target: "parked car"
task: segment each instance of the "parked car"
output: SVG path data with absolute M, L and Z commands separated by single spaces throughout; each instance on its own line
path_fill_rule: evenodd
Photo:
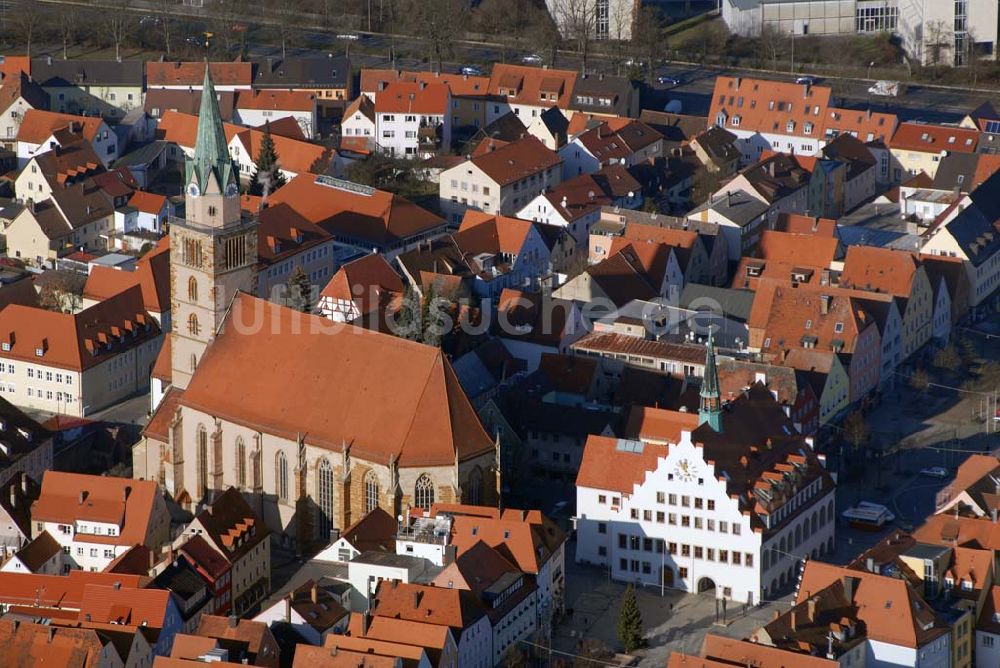
M 920 475 L 930 477 L 941 479 L 946 478 L 950 475 L 946 468 L 939 466 L 931 467 L 925 468 L 920 471 Z
M 900 86 L 899 82 L 883 80 L 879 80 L 867 90 L 870 94 L 878 96 L 891 97 L 895 97 L 899 95 L 900 91 Z
M 810 86 L 815 85 L 817 81 L 815 77 L 807 75 L 803 75 L 805 76 L 800 76 L 795 79 L 796 84 L 808 85 Z
M 527 64 L 542 64 L 543 60 L 542 56 L 537 54 L 532 53 L 522 56 L 521 62 Z
M 139 23 L 144 26 L 149 25 L 157 25 L 161 23 L 161 18 L 157 16 L 151 15 L 146 15 L 141 18 Z
M 335 36 L 339 40 L 343 40 L 356 41 L 360 39 L 360 35 L 356 33 L 350 32 L 344 32 L 346 33 L 341 33 Z
M 461 74 L 469 76 L 482 76 L 483 74 L 482 70 L 477 67 L 473 66 L 463 66 L 461 69 Z
M 627 58 L 623 64 L 628 67 L 636 66 L 637 67 L 645 67 L 646 64 L 645 61 L 639 58 Z
M 196 35 L 192 35 L 185 38 L 185 43 L 189 45 L 203 47 L 206 45 L 206 40 L 204 36 Z
M 668 76 L 661 76 L 657 78 L 657 82 L 662 85 L 676 86 L 680 85 L 681 81 L 677 78 Z

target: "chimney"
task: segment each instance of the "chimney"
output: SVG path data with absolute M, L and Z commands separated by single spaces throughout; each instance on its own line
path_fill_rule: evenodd
M 27 497 L 28 489 L 28 478 L 27 474 L 22 472 L 20 475 L 20 484 L 22 492 Z
M 132 489 L 131 486 L 125 486 L 123 490 L 123 501 L 126 503 L 130 495 Z
M 874 560 L 871 556 L 866 559 L 866 569 L 872 573 L 876 573 Z
M 810 623 L 815 623 L 816 619 L 816 613 L 817 597 L 813 597 L 808 600 L 807 605 L 807 617 Z
M 17 489 L 18 489 L 16 485 L 10 485 L 10 505 L 11 509 L 15 509 L 17 506 L 16 498 L 17 500 Z
M 154 568 L 156 563 L 156 554 L 153 550 L 149 550 L 149 569 L 151 572 Z
M 229 628 L 235 629 L 238 624 L 238 617 L 234 615 L 230 615 L 228 618 L 228 624 Z
M 88 494 L 86 490 L 81 490 L 79 493 L 79 498 L 78 505 L 82 505 L 85 500 L 86 499 Z
M 413 592 L 413 606 L 415 609 L 419 608 L 420 603 L 422 596 L 422 591 L 418 590 Z
M 55 633 L 55 627 L 49 626 L 47 639 L 49 644 L 53 641 Z
M 368 632 L 370 621 L 370 612 L 366 611 L 361 614 L 361 636 L 366 637 Z
M 853 602 L 857 580 L 853 577 L 849 576 L 842 576 L 842 582 L 845 592 L 845 596 L 849 601 Z
M 826 316 L 829 312 L 830 302 L 831 298 L 830 295 L 821 295 L 820 300 L 821 314 Z
M 314 604 L 318 604 L 318 586 L 314 583 L 311 588 L 310 593 L 311 602 Z
M 291 620 L 291 599 L 290 595 L 285 597 L 285 622 L 290 624 Z
M 727 191 L 726 193 L 726 197 L 727 207 L 731 207 L 732 205 L 732 191 Z
M 113 583 L 113 587 L 115 591 L 119 591 L 121 588 L 121 583 L 120 581 L 116 581 Z
M 797 631 L 798 623 L 798 611 L 794 609 L 790 611 L 790 627 L 793 632 Z

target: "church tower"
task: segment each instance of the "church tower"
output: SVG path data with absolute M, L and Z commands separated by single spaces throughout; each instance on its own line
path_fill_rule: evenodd
M 208 344 L 212 341 L 236 291 L 255 292 L 255 266 L 257 262 L 257 220 L 242 213 L 239 196 L 238 171 L 230 155 L 213 83 L 206 63 L 194 156 L 186 161 L 185 178 L 185 218 L 170 221 L 170 239 L 172 332 L 171 339 L 172 385 L 181 389 L 186 387 Z
M 712 332 L 710 328 L 708 340 L 706 344 L 706 358 L 703 381 L 700 394 L 699 425 L 707 423 L 717 433 L 723 432 L 720 391 Z

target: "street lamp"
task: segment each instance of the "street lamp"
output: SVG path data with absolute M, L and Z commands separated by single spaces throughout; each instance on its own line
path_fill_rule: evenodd
M 874 66 L 876 62 L 872 61 L 868 64 L 867 71 L 867 78 L 871 80 L 871 70 Z

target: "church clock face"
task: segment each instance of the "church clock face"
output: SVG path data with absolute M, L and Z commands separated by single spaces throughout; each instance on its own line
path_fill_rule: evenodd
M 192 197 L 198 197 L 200 194 L 200 190 L 197 184 L 191 182 L 187 189 L 188 194 Z
M 225 194 L 226 197 L 235 197 L 238 193 L 238 188 L 235 183 L 231 183 L 226 187 Z
M 695 465 L 687 459 L 681 459 L 676 465 L 673 472 L 675 476 L 682 481 L 687 482 L 693 481 L 696 477 L 697 473 Z

